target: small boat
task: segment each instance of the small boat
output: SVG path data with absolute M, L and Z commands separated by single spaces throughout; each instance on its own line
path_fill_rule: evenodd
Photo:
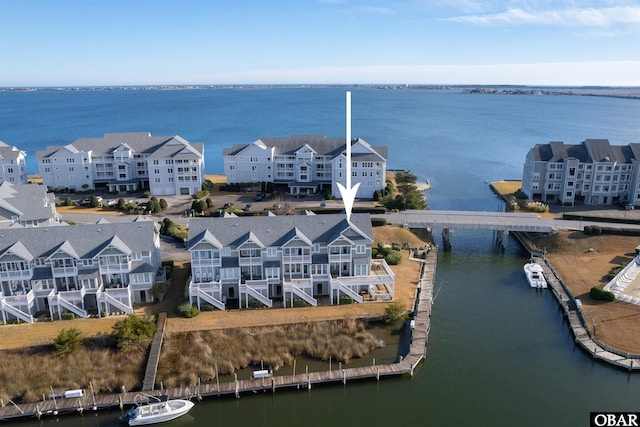
M 129 410 L 121 419 L 122 421 L 130 426 L 150 425 L 168 421 L 175 419 L 187 413 L 195 404 L 188 400 L 179 399 L 167 400 L 162 401 L 158 399 L 159 401 L 140 405 Z
M 547 288 L 547 283 L 544 277 L 542 268 L 539 264 L 534 262 L 531 262 L 524 265 L 524 269 L 525 275 L 531 287 L 536 288 Z

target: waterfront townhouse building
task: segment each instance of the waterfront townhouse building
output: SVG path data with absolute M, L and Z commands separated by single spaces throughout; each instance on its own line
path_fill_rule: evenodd
M 634 143 L 623 146 L 611 145 L 607 139 L 587 139 L 581 143 L 570 145 L 559 141 L 535 145 L 527 154 L 523 169 L 522 190 L 529 198 L 547 203 L 555 202 L 565 205 L 573 205 L 577 202 L 589 205 L 609 205 L 617 203 L 628 203 L 640 206 L 640 173 L 638 164 L 640 157 L 640 144 Z
M 60 219 L 55 207 L 55 194 L 46 192 L 46 187 L 35 184 L 24 184 L 14 185 L 5 180 L 0 186 L 0 229 L 12 227 L 39 227 L 60 224 Z
M 344 138 L 329 138 L 317 135 L 296 135 L 286 138 L 262 138 L 250 144 L 238 144 L 223 150 L 224 164 L 224 171 L 228 183 L 258 183 L 262 182 L 286 185 L 290 194 L 312 194 L 321 191 L 329 191 L 337 197 L 341 197 L 336 183 L 346 184 L 346 160 L 345 153 L 346 147 Z M 372 198 L 376 190 L 383 190 L 386 186 L 386 176 L 387 146 L 372 146 L 360 138 L 356 138 L 351 141 L 352 159 L 352 184 L 361 183 L 356 197 L 363 198 Z
M 191 143 L 179 136 L 153 136 L 149 133 L 137 132 L 135 133 L 107 133 L 101 138 L 82 138 L 65 146 L 51 146 L 37 153 L 39 171 L 45 185 L 53 189 L 67 189 L 78 191 L 88 189 L 115 192 L 123 192 L 139 190 L 148 190 L 155 195 L 193 195 L 201 189 L 204 178 L 204 145 L 200 143 Z
M 164 280 L 161 274 L 159 227 L 154 221 L 142 220 L 126 223 L 110 223 L 102 220 L 95 224 L 49 227 L 3 229 L 0 234 L 0 313 L 3 324 L 15 321 L 33 323 L 35 315 L 48 314 L 52 320 L 61 318 L 66 311 L 80 317 L 88 317 L 91 313 L 100 316 L 116 313 L 132 313 L 134 304 L 152 300 L 152 288 L 156 281 Z
M 394 275 L 383 259 L 370 259 L 373 233 L 369 214 L 353 214 L 349 223 L 344 214 L 306 215 L 190 219 L 187 245 L 191 258 L 191 278 L 189 284 L 189 301 L 200 308 L 205 304 L 221 309 L 260 306 L 272 307 L 293 306 L 297 300 L 312 306 L 337 303 L 342 298 L 349 298 L 356 302 L 394 299 Z
M 2 141 L 0 141 L 0 184 L 7 182 L 14 184 L 27 184 L 26 165 L 26 152 L 21 150 L 14 146 L 10 146 Z

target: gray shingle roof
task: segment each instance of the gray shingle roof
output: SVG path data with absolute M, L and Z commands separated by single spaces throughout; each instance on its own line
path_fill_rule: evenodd
M 260 147 L 274 148 L 274 155 L 294 155 L 298 150 L 306 145 L 310 147 L 317 155 L 330 156 L 334 158 L 340 155 L 345 149 L 345 138 L 330 138 L 320 135 L 294 135 L 290 137 L 264 137 L 253 143 L 262 146 Z M 385 146 L 372 146 L 362 139 L 356 138 L 352 140 L 352 144 L 359 142 L 369 147 L 373 152 L 368 156 L 372 156 L 371 160 L 386 160 L 388 157 L 388 148 Z M 232 147 L 223 150 L 223 156 L 229 156 L 236 155 L 252 144 L 237 144 Z M 361 160 L 369 160 L 367 157 Z
M 0 207 L 19 216 L 21 221 L 40 220 L 45 220 L 55 217 L 53 210 L 54 194 L 46 192 L 46 187 L 35 184 L 24 184 L 14 185 L 6 181 L 0 185 Z
M 124 249 L 123 244 L 132 252 L 151 251 L 154 247 L 154 234 L 156 229 L 156 223 L 152 221 L 138 221 L 140 222 L 122 223 L 81 224 L 70 226 L 42 227 L 0 230 L 0 254 L 3 254 L 12 247 L 17 248 L 21 245 L 28 253 L 37 258 L 50 256 L 58 247 L 68 253 L 71 247 L 80 258 L 91 258 L 97 255 L 97 250 L 106 248 L 110 243 L 114 243 L 118 248 Z
M 21 150 L 14 146 L 10 146 L 2 141 L 0 141 L 0 159 L 11 160 L 17 160 L 20 155 L 26 154 Z
M 145 154 L 151 156 L 158 152 L 158 157 L 169 158 L 182 154 L 185 147 L 191 154 L 202 155 L 205 146 L 201 143 L 190 143 L 179 136 L 153 136 L 148 132 L 129 132 L 127 133 L 105 133 L 103 137 L 97 138 L 81 138 L 65 146 L 49 146 L 44 150 L 39 151 L 35 154 L 38 159 L 49 157 L 61 150 L 68 150 L 74 153 L 79 152 L 92 152 L 92 156 L 102 156 L 110 154 L 122 145 L 129 147 L 137 154 Z
M 364 236 L 359 239 L 364 239 L 369 242 L 373 242 L 373 232 L 369 214 L 351 214 L 351 227 L 343 214 L 331 214 L 329 215 L 306 216 L 298 215 L 268 217 L 270 216 L 229 218 L 195 218 L 189 220 L 189 236 L 187 246 L 190 249 L 205 238 L 207 231 L 212 235 L 225 247 L 232 247 L 246 240 L 247 233 L 251 232 L 266 247 L 280 246 L 296 236 L 301 237 L 302 235 L 312 243 L 326 244 L 332 242 L 342 233 L 353 229 Z

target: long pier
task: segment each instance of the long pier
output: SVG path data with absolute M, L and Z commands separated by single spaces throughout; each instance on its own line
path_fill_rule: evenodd
M 413 313 L 411 344 L 409 352 L 395 363 L 353 368 L 339 368 L 321 372 L 308 372 L 292 375 L 278 375 L 265 378 L 198 384 L 187 387 L 181 387 L 142 392 L 127 392 L 108 394 L 94 394 L 91 390 L 87 390 L 87 395 L 79 398 L 61 398 L 44 400 L 36 403 L 18 404 L 11 402 L 0 407 L 0 420 L 8 420 L 24 418 L 31 418 L 68 413 L 80 413 L 108 409 L 124 409 L 148 400 L 152 396 L 168 395 L 171 399 L 184 398 L 182 399 L 234 396 L 238 397 L 242 394 L 270 390 L 273 394 L 279 389 L 304 388 L 311 389 L 314 385 L 330 383 L 345 383 L 356 380 L 377 380 L 391 376 L 413 375 L 416 368 L 425 358 L 429 330 L 437 256 L 436 247 L 423 259 L 411 257 L 413 261 L 422 263 Z M 148 366 L 148 378 L 154 377 L 157 360 Z M 162 332 L 159 327 L 156 334 L 159 352 Z M 147 380 L 146 389 L 152 388 Z
M 633 371 L 640 370 L 640 355 L 627 353 L 607 346 L 592 338 L 588 331 L 584 317 L 581 310 L 581 304 L 558 275 L 544 255 L 538 252 L 530 246 L 526 238 L 519 233 L 514 233 L 515 236 L 531 255 L 533 260 L 542 266 L 544 275 L 548 284 L 566 317 L 577 344 L 594 358 L 615 366 Z

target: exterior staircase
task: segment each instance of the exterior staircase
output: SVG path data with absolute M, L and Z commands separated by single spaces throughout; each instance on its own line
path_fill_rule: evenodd
M 316 299 L 311 296 L 303 290 L 294 284 L 285 282 L 285 293 L 288 291 L 294 294 L 299 297 L 312 306 L 316 307 L 318 303 Z
M 220 310 L 225 310 L 226 308 L 225 304 L 217 299 L 211 295 L 203 291 L 197 287 L 192 287 L 189 291 L 199 298 L 211 304 Z
M 34 324 L 34 317 L 30 314 L 22 311 L 14 307 L 7 303 L 3 300 L 0 300 L 0 309 L 5 312 L 10 314 L 23 321 L 27 323 Z
M 250 286 L 245 284 L 241 284 L 240 290 L 241 294 L 244 291 L 250 296 L 270 308 L 273 306 L 273 301 L 265 296 L 254 288 Z
M 59 294 L 54 296 L 52 299 L 50 296 L 50 306 L 51 302 L 55 302 L 60 306 L 73 313 L 83 318 L 88 318 L 89 316 L 86 310 L 79 307 L 67 300 L 63 298 Z
M 349 287 L 343 284 L 339 279 L 331 280 L 332 289 L 336 289 L 345 294 L 351 298 L 355 301 L 359 303 L 363 303 L 363 297 Z
M 130 306 L 111 296 L 108 293 L 104 292 L 98 295 L 101 302 L 105 302 L 115 307 L 121 311 L 128 314 L 132 314 L 134 309 Z

